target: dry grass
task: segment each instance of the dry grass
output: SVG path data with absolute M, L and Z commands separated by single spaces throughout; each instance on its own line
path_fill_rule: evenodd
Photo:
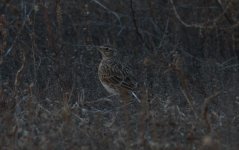
M 239 84 L 238 59 L 239 55 L 238 14 L 235 10 L 239 4 L 236 0 L 232 0 L 228 4 L 223 1 L 209 2 L 182 0 L 158 1 L 154 0 L 126 1 L 93 0 L 71 1 L 58 0 L 54 1 L 38 1 L 22 0 L 20 4 L 17 0 L 4 0 L 0 4 L 0 63 L 1 67 L 0 82 L 0 150 L 21 149 L 78 149 L 86 150 L 95 149 L 120 149 L 185 150 L 189 149 L 210 150 L 217 149 L 236 150 L 239 146 L 239 116 L 238 112 L 239 102 Z M 110 44 L 118 49 L 122 55 L 122 60 L 127 61 L 133 67 L 140 86 L 138 93 L 142 102 L 140 104 L 131 97 L 108 96 L 97 78 L 97 66 L 100 60 L 100 55 L 94 47 L 102 44 Z

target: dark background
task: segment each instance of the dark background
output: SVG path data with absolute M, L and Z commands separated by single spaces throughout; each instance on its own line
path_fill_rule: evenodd
M 56 0 L 52 1 L 40 0 L 0 0 L 0 41 L 1 63 L 0 116 L 0 148 L 5 149 L 237 149 L 239 145 L 239 73 L 239 10 L 239 1 L 235 0 L 117 0 Z M 119 102 L 119 97 L 110 97 L 98 80 L 97 69 L 101 57 L 96 47 L 102 45 L 110 45 L 118 50 L 122 61 L 127 62 L 132 68 L 139 85 L 138 94 L 142 101 L 141 105 L 134 101 L 126 103 Z

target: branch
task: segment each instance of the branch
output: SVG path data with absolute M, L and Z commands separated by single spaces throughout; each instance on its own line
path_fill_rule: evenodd
M 210 21 L 211 23 L 209 26 L 209 22 L 197 23 L 193 23 L 191 24 L 187 23 L 183 20 L 182 19 L 176 9 L 176 7 L 173 1 L 174 0 L 170 0 L 170 2 L 172 5 L 172 7 L 176 17 L 180 22 L 181 23 L 186 27 L 198 28 L 205 29 L 203 28 L 211 29 L 215 28 L 216 24 L 221 18 L 223 16 L 225 16 L 225 14 L 229 9 L 231 5 L 231 1 L 229 2 L 228 3 L 223 12 L 214 19 Z M 223 27 L 219 29 L 230 29 L 235 28 L 239 26 L 239 22 L 236 22 L 236 23 L 232 25 L 229 27 Z

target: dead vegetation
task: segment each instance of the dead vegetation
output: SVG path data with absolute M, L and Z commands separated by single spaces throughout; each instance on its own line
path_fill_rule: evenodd
M 0 62 L 1 68 L 0 81 L 0 149 L 80 149 L 84 150 L 93 149 L 158 149 L 163 150 L 184 149 L 216 150 L 220 149 L 235 150 L 239 147 L 239 97 L 238 93 L 239 89 L 239 15 L 238 11 L 239 5 L 238 0 L 215 0 L 205 1 L 197 0 L 193 1 L 189 0 L 159 0 L 141 0 L 137 1 L 129 0 L 112 1 L 106 0 L 94 0 L 68 1 L 58 0 L 52 1 L 18 0 L 3 0 L 0 4 Z M 127 61 L 135 70 L 135 74 L 140 86 L 138 93 L 142 102 L 140 104 L 128 98 L 119 103 L 119 97 L 109 96 L 100 83 L 97 77 L 97 66 L 100 60 L 100 55 L 94 48 L 103 44 L 109 44 L 118 49 L 122 55 L 122 60 Z

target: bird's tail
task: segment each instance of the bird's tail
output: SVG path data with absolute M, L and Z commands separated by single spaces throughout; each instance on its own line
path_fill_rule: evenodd
M 140 104 L 141 102 L 141 101 L 133 91 L 132 94 L 136 99 Z

